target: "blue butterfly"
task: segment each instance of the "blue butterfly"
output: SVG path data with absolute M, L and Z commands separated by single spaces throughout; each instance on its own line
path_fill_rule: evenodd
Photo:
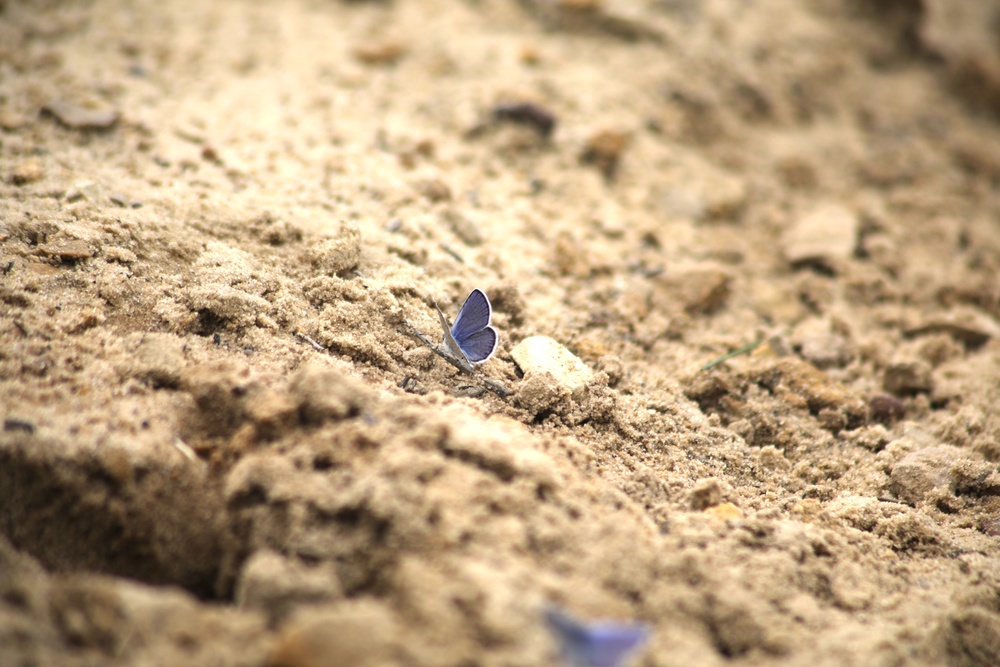
M 444 342 L 451 354 L 466 370 L 471 372 L 474 364 L 484 363 L 493 355 L 498 345 L 498 333 L 490 324 L 492 312 L 491 304 L 485 293 L 477 288 L 472 291 L 465 301 L 453 325 L 449 328 L 446 318 L 439 308 L 438 311 L 444 333 Z
M 646 624 L 602 621 L 588 623 L 578 620 L 561 610 L 548 606 L 544 611 L 545 618 L 560 647 L 561 654 L 565 662 L 572 667 L 620 667 L 647 642 L 650 636 L 650 629 Z

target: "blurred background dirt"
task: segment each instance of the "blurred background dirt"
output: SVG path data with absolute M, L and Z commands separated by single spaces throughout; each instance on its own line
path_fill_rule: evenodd
M 983 666 L 1000 664 L 1000 200 L 1000 2 L 732 0 L 125 1 L 0 1 L 0 662 L 4 665 L 542 665 L 558 660 L 540 610 L 555 603 L 583 618 L 642 619 L 655 629 L 636 665 Z M 481 373 L 512 391 L 504 398 L 445 363 L 407 333 L 412 325 L 437 340 L 436 302 L 453 318 L 473 286 L 489 293 L 502 342 Z M 756 344 L 754 349 L 705 369 L 725 354 Z

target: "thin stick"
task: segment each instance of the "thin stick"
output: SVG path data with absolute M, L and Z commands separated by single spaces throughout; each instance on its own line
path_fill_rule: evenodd
M 327 350 L 322 345 L 307 335 L 301 332 L 296 332 L 295 335 L 309 344 L 314 347 L 317 351 L 321 352 L 325 352 Z

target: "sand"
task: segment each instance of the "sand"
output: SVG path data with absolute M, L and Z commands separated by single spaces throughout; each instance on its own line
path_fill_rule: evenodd
M 543 610 L 553 604 L 580 618 L 647 622 L 654 633 L 635 666 L 988 666 L 1000 664 L 1000 370 L 1000 51 L 995 33 L 1000 3 L 556 0 L 450 2 L 106 0 L 67 2 L 0 1 L 0 665 L 558 665 Z M 435 303 L 452 319 L 473 287 L 490 295 L 500 348 L 472 375 L 458 371 L 411 334 L 442 340 Z

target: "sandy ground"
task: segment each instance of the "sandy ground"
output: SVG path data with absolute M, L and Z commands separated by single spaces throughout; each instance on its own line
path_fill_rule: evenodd
M 635 665 L 988 666 L 1000 664 L 1000 153 L 1000 3 L 681 0 L 256 1 L 0 1 L 0 665 L 551 665 L 558 659 L 540 610 L 555 604 L 582 618 L 641 619 L 655 631 Z M 474 286 L 492 298 L 500 349 L 474 376 L 460 373 L 410 335 L 413 327 L 440 341 L 435 302 L 452 318 Z M 709 367 L 711 361 L 757 342 L 756 348 Z

